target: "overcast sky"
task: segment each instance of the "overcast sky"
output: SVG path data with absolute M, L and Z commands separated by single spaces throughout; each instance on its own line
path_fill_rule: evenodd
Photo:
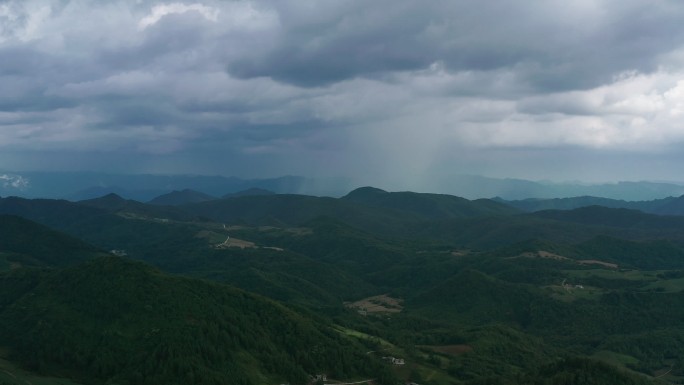
M 348 176 L 363 182 L 407 188 L 458 173 L 534 179 L 601 181 L 630 180 L 684 180 L 684 2 L 660 0 L 543 0 L 387 0 L 139 1 L 0 0 L 0 170 L 87 170 L 139 173 L 185 173 L 267 177 L 287 174 L 309 176 Z

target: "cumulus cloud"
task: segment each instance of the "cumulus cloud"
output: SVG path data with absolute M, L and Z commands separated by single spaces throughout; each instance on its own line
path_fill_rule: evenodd
M 37 164 L 54 165 L 54 158 L 71 151 L 83 154 L 85 168 L 95 152 L 128 159 L 118 163 L 128 171 L 136 162 L 148 171 L 174 172 L 183 161 L 184 169 L 199 173 L 241 173 L 245 176 L 283 174 L 352 174 L 364 171 L 379 178 L 395 168 L 397 177 L 456 169 L 460 172 L 475 169 L 483 153 L 491 153 L 491 164 L 518 162 L 521 171 L 530 165 L 514 151 L 607 151 L 623 157 L 677 152 L 684 142 L 680 121 L 684 108 L 684 5 L 669 0 L 650 4 L 635 0 L 528 1 L 392 0 L 310 1 L 304 0 L 180 1 L 0 0 L 0 149 L 16 163 Z
M 187 5 L 180 3 L 172 3 L 170 4 L 165 4 L 157 5 L 153 7 L 150 14 L 139 21 L 138 26 L 141 30 L 157 23 L 160 19 L 170 14 L 182 14 L 188 12 L 197 12 L 206 19 L 213 22 L 217 22 L 219 10 L 197 3 Z
M 21 190 L 25 189 L 30 185 L 29 179 L 19 175 L 4 174 L 0 174 L 0 181 L 4 189 L 11 188 Z

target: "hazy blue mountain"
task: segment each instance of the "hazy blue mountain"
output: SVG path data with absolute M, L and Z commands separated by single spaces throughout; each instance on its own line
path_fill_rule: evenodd
M 345 193 L 350 188 L 348 180 L 337 178 L 326 178 L 314 179 L 295 176 L 285 176 L 276 178 L 254 179 L 244 179 L 235 177 L 192 175 L 113 174 L 90 172 L 4 172 L 0 175 L 7 175 L 9 179 L 3 179 L 0 185 L 0 196 L 19 196 L 31 198 L 62 198 L 76 200 L 88 199 L 115 192 L 125 198 L 146 201 L 173 190 L 191 189 L 215 196 L 221 196 L 227 193 L 242 191 L 251 188 L 258 188 L 280 193 L 305 193 L 309 194 L 339 196 Z
M 95 199 L 109 194 L 113 194 L 130 199 L 140 201 L 147 201 L 166 192 L 160 189 L 148 190 L 127 189 L 116 186 L 95 186 L 80 190 L 75 192 L 63 198 L 73 201 L 81 201 Z
M 494 200 L 528 212 L 532 212 L 544 210 L 570 210 L 582 207 L 593 206 L 600 206 L 614 208 L 629 208 L 634 202 L 589 196 L 579 196 L 581 197 L 559 198 L 547 199 L 531 198 L 520 200 L 507 200 L 496 197 Z
M 684 215 L 684 196 L 680 196 L 675 198 L 668 198 L 661 200 L 657 201 L 657 205 L 652 206 L 648 209 L 644 209 L 643 211 L 661 215 Z
M 248 189 L 232 193 L 225 194 L 222 198 L 229 198 L 247 196 L 257 196 L 272 195 L 276 193 L 274 192 L 269 190 L 258 188 L 250 188 Z
M 481 198 L 500 197 L 507 200 L 518 200 L 530 198 L 545 198 L 543 199 L 589 196 L 632 201 L 660 199 L 671 196 L 681 196 L 684 192 L 684 185 L 669 183 L 647 182 L 625 182 L 594 184 L 576 183 L 570 182 L 560 183 L 514 179 L 500 179 L 471 175 L 448 177 L 435 184 L 434 191 L 442 192 L 460 196 L 470 199 Z
M 309 178 L 297 176 L 285 176 L 276 178 L 254 179 L 220 176 L 188 175 L 113 174 L 90 172 L 0 172 L 0 196 L 18 196 L 32 198 L 62 198 L 72 200 L 90 199 L 110 193 L 115 193 L 125 198 L 141 201 L 147 201 L 173 190 L 191 189 L 216 197 L 253 188 L 268 190 L 280 194 L 301 194 L 339 197 L 355 187 L 351 181 L 344 178 Z M 561 198 L 581 196 L 591 196 L 632 201 L 660 199 L 670 196 L 680 196 L 684 194 L 684 185 L 653 182 L 626 182 L 595 184 L 572 182 L 561 183 L 518 179 L 502 179 L 471 175 L 460 175 L 428 181 L 418 188 L 422 191 L 444 193 L 471 199 L 498 197 L 509 200 L 517 200 L 531 198 Z
M 589 196 L 582 196 L 580 197 L 564 198 L 542 199 L 506 200 L 499 198 L 495 198 L 496 201 L 525 211 L 532 212 L 547 210 L 571 210 L 584 207 L 593 206 L 600 206 L 610 208 L 622 208 L 642 211 L 646 213 L 661 215 L 675 215 L 679 216 L 684 215 L 684 196 L 642 201 L 629 201 L 595 197 Z
M 201 192 L 189 189 L 185 189 L 181 191 L 175 190 L 169 193 L 158 196 L 148 202 L 149 204 L 160 205 L 168 205 L 173 206 L 186 204 L 203 202 L 213 200 L 218 198 Z

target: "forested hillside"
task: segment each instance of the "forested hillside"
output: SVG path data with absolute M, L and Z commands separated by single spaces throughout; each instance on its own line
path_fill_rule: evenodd
M 334 378 L 350 378 L 355 376 L 382 377 L 385 369 L 377 359 L 366 357 L 364 348 L 324 324 L 305 317 L 269 300 L 229 287 L 197 280 L 167 276 L 143 264 L 113 257 L 94 260 L 73 268 L 49 271 L 40 270 L 7 272 L 0 280 L 0 340 L 4 346 L 12 348 L 12 357 L 37 372 L 59 371 L 86 382 L 93 379 L 103 382 L 139 384 L 217 384 L 221 383 L 248 384 L 287 382 L 299 384 L 307 383 L 310 374 L 325 373 Z
M 182 383 L 300 384 L 313 382 L 311 375 L 326 374 L 328 383 L 373 380 L 377 383 L 460 384 L 652 384 L 684 382 L 684 240 L 682 218 L 595 206 L 577 209 L 521 213 L 491 201 L 471 201 L 442 195 L 386 192 L 365 187 L 339 199 L 292 195 L 249 195 L 174 206 L 151 205 L 111 196 L 79 203 L 11 198 L 0 199 L 0 211 L 26 217 L 0 216 L 0 251 L 5 272 L 0 276 L 0 368 L 20 378 L 23 370 L 34 376 L 67 377 L 76 382 L 137 384 Z M 125 257 L 103 257 L 106 249 Z

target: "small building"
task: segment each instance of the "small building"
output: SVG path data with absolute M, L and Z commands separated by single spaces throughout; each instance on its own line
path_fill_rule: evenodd
M 400 358 L 396 358 L 391 356 L 385 356 L 387 357 L 382 357 L 383 360 L 385 360 L 394 365 L 404 365 L 405 363 L 404 359 Z

